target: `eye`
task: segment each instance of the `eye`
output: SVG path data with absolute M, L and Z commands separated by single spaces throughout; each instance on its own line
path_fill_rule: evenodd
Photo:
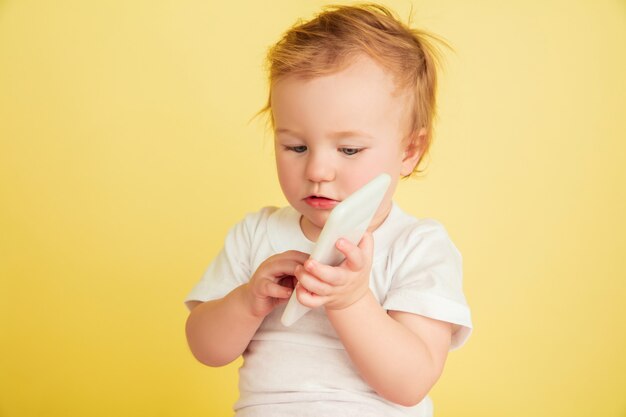
M 306 151 L 307 150 L 307 146 L 301 145 L 297 146 L 286 146 L 285 148 L 290 151 L 292 151 L 298 153 L 302 153 Z
M 358 148 L 340 148 L 339 151 L 346 155 L 351 156 L 356 154 L 362 151 L 362 149 Z

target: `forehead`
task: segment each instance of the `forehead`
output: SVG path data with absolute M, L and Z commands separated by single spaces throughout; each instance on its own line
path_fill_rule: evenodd
M 392 76 L 373 60 L 366 56 L 359 56 L 343 69 L 331 74 L 310 78 L 292 75 L 281 78 L 272 85 L 271 105 L 275 128 L 294 129 L 292 128 L 317 130 L 325 128 L 339 130 L 345 130 L 358 128 L 375 130 L 388 129 L 399 124 L 401 118 L 405 115 L 408 102 L 408 93 L 398 89 Z

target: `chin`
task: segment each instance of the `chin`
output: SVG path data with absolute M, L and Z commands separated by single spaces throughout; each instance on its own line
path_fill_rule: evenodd
M 311 224 L 321 230 L 324 226 L 330 214 L 331 210 L 318 211 L 318 210 L 311 212 L 310 210 L 300 211 L 300 212 L 307 220 Z
M 307 213 L 306 218 L 313 224 L 321 228 L 324 226 L 330 214 L 330 210 L 327 211 L 321 212 L 319 212 Z

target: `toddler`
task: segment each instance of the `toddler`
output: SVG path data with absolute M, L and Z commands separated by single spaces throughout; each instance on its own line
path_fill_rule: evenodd
M 463 344 L 471 332 L 470 312 L 463 294 L 461 256 L 441 224 L 431 219 L 417 219 L 402 211 L 391 199 L 400 179 L 412 175 L 430 146 L 435 109 L 436 71 L 431 36 L 400 23 L 386 8 L 370 4 L 329 7 L 311 21 L 294 25 L 268 53 L 270 90 L 267 107 L 274 132 L 276 165 L 280 186 L 290 206 L 279 208 L 269 206 L 247 216 L 229 231 L 223 248 L 185 300 L 190 312 L 186 326 L 187 341 L 194 356 L 208 366 L 223 366 L 244 355 L 239 375 L 239 398 L 234 407 L 237 417 L 264 416 L 432 416 L 432 404 L 427 394 L 442 373 L 448 351 Z M 391 175 L 392 182 L 365 236 L 357 246 L 341 238 L 335 245 L 346 259 L 336 268 L 307 259 L 330 213 L 337 204 L 382 172 Z M 285 305 L 294 290 L 301 304 L 313 309 L 289 328 L 283 326 L 280 321 Z

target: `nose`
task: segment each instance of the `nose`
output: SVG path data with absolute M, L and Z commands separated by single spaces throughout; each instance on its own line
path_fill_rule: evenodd
M 335 176 L 335 168 L 333 164 L 333 159 L 330 155 L 326 155 L 321 152 L 310 152 L 307 160 L 306 171 L 307 180 L 314 182 L 326 182 L 334 180 Z

